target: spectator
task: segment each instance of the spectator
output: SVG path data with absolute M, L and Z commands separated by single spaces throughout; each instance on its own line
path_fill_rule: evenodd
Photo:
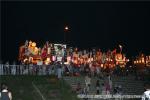
M 105 89 L 106 91 L 104 84 L 105 83 L 102 83 L 101 92 L 102 95 L 105 95 L 106 93 L 106 92 Z
M 83 89 L 81 94 L 83 95 L 87 95 L 88 93 L 88 91 L 86 87 L 83 88 L 85 89 Z M 83 100 L 88 100 L 88 98 L 84 98 Z
M 12 66 L 11 67 L 11 73 L 12 75 L 16 75 L 16 62 L 14 61 Z
M 146 90 L 143 95 L 142 98 L 142 100 L 150 100 L 150 89 L 146 89 Z
M 110 90 L 112 90 L 112 80 L 110 74 L 108 77 L 109 87 L 110 85 Z
M 76 93 L 79 94 L 81 90 L 81 84 L 79 83 L 77 84 Z
M 96 85 L 96 94 L 99 94 L 100 92 L 100 85 L 99 80 L 97 80 Z
M 87 90 L 88 92 L 91 84 L 91 79 L 87 74 L 85 77 L 85 82 Z
M 61 79 L 62 77 L 62 69 L 60 64 L 58 62 L 57 68 L 58 66 L 57 71 L 57 75 L 58 79 Z
M 0 96 L 1 100 L 12 100 L 12 94 L 9 90 L 8 92 L 8 88 L 6 84 L 2 84 L 2 91 L 0 92 Z
M 118 86 L 119 92 L 120 96 L 121 95 L 123 91 L 122 88 L 122 86 L 120 85 Z
M 100 67 L 98 66 L 96 66 L 96 73 L 97 77 L 100 77 Z
M 4 67 L 4 75 L 8 75 L 9 73 L 9 62 L 7 61 Z
M 106 94 L 110 94 L 110 86 L 108 78 L 105 82 Z

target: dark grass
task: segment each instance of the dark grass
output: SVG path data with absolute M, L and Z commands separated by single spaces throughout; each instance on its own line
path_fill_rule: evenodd
M 45 98 L 47 100 L 78 100 L 76 94 L 74 93 L 72 93 L 71 87 L 63 80 L 58 80 L 56 77 L 52 76 L 0 76 L 0 83 L 6 83 L 11 91 L 13 96 L 13 100 L 42 100 L 42 98 L 33 86 L 32 83 L 33 82 L 37 87 Z

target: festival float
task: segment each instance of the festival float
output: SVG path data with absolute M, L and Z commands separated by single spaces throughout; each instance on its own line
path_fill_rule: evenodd
M 115 48 L 113 51 L 109 50 L 105 53 L 100 52 L 102 51 L 97 51 L 96 55 L 96 59 L 97 65 L 101 66 L 99 67 L 106 68 L 107 67 L 111 69 L 115 68 L 116 65 L 119 65 L 121 67 L 125 67 L 126 63 L 129 62 L 129 59 L 126 58 L 125 54 L 122 53 L 122 46 L 118 46 L 120 47 L 120 51 L 121 52 L 117 53 Z
M 25 44 L 21 46 L 20 45 L 19 52 L 19 61 L 23 62 L 27 64 L 31 64 L 29 63 L 41 65 L 44 64 L 48 65 L 49 64 L 56 61 L 61 63 L 68 64 L 73 63 L 75 66 L 80 67 L 81 64 L 93 64 L 93 66 L 98 66 L 103 68 L 110 67 L 108 68 L 113 68 L 117 65 L 119 65 L 121 67 L 125 67 L 126 63 L 130 60 L 126 59 L 126 58 L 125 54 L 122 54 L 122 46 L 120 46 L 120 53 L 117 53 L 115 48 L 113 51 L 109 50 L 106 53 L 101 51 L 100 49 L 96 51 L 95 49 L 94 49 L 90 51 L 85 50 L 81 51 L 81 49 L 79 52 L 78 48 L 74 48 L 70 47 L 67 48 L 65 44 L 59 44 L 49 43 L 48 41 L 44 44 L 43 48 L 37 47 L 37 46 L 36 42 L 34 42 L 26 40 Z
M 61 44 L 56 44 L 50 43 L 47 41 L 45 45 L 44 45 L 42 49 L 38 47 L 37 46 L 35 42 L 29 41 L 29 43 L 27 39 L 25 43 L 25 44 L 21 46 L 20 45 L 19 52 L 19 61 L 23 62 L 27 64 L 31 64 L 30 63 L 34 64 L 38 64 L 38 62 L 42 62 L 42 63 L 47 65 L 51 63 L 53 61 L 62 61 L 62 59 L 63 59 L 66 46 L 67 45 Z
M 134 65 L 138 68 L 136 69 L 141 69 L 141 70 L 145 68 L 146 67 L 150 67 L 150 56 L 147 56 L 142 53 L 140 54 L 138 55 L 140 56 L 137 56 L 133 63 L 134 63 Z

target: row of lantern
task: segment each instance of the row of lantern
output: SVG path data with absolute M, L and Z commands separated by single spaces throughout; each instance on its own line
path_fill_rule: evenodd
M 71 62 L 75 64 L 80 64 L 78 65 L 83 64 L 87 64 L 91 63 L 96 62 L 96 64 L 102 67 L 105 66 L 114 67 L 116 65 L 120 65 L 124 67 L 129 60 L 124 57 L 125 58 L 119 58 L 119 60 L 117 56 L 115 59 L 107 58 L 105 58 L 104 62 L 98 62 L 97 59 L 92 58 L 94 57 L 83 59 L 85 58 L 78 58 L 80 57 L 76 58 L 71 58 L 73 57 L 69 56 L 65 59 L 67 60 L 63 63 L 68 64 L 72 63 Z M 47 64 L 46 65 L 51 63 L 53 60 L 53 62 L 58 61 L 62 62 L 62 59 L 64 59 L 63 57 L 59 57 L 55 56 L 48 57 L 44 60 L 43 60 L 39 57 L 40 58 L 36 57 L 38 58 L 30 56 L 29 58 L 25 58 L 24 61 L 24 62 L 28 61 L 33 63 L 36 64 L 39 62 L 43 61 L 43 64 Z M 121 54 L 120 55 L 116 54 L 116 55 L 120 56 Z M 33 60 L 36 59 L 38 60 Z

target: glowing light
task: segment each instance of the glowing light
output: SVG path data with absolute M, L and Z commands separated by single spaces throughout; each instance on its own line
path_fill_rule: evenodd
M 45 61 L 46 66 L 47 65 L 51 62 L 50 59 L 51 58 L 47 58 Z
M 29 59 L 25 58 L 24 61 L 25 62 Z
M 101 65 L 102 69 L 104 66 L 102 63 Z
M 119 45 L 120 48 L 123 48 L 121 47 L 123 46 Z
M 64 64 L 67 64 L 65 65 L 70 64 L 68 62 L 64 62 Z
M 47 61 L 50 61 L 50 58 L 47 58 Z
M 36 47 L 36 43 L 34 41 L 32 44 L 33 47 Z
M 65 28 L 65 30 L 68 30 L 69 29 L 67 25 Z
M 29 62 L 32 62 L 33 61 L 33 57 L 29 57 Z
M 134 64 L 136 64 L 136 61 L 134 61 Z
M 146 62 L 145 61 L 143 57 L 142 59 L 142 63 Z
M 45 65 L 48 65 L 49 63 L 50 62 L 45 62 Z

